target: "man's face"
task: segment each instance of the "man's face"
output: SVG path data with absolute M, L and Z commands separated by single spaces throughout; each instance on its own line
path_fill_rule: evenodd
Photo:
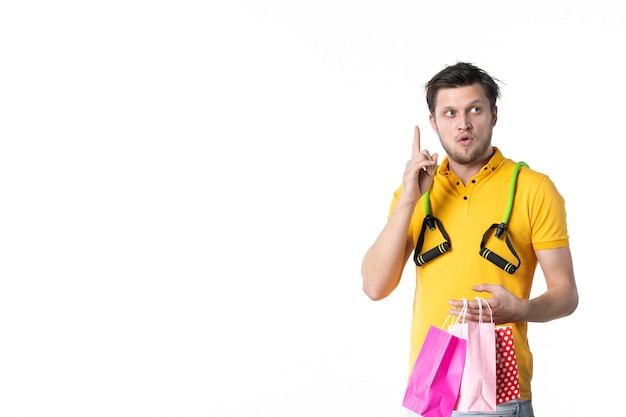
M 497 120 L 497 108 L 491 111 L 489 101 L 480 83 L 469 86 L 440 89 L 436 97 L 436 106 L 434 115 L 430 115 L 431 125 L 439 137 L 440 141 L 450 160 L 462 165 L 483 164 L 491 155 L 491 140 L 492 132 Z

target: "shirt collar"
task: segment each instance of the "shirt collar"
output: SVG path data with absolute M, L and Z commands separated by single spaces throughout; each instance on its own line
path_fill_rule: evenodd
M 493 148 L 494 152 L 492 156 L 488 162 L 483 166 L 477 175 L 484 173 L 488 174 L 489 173 L 495 171 L 496 167 L 500 165 L 504 159 L 502 152 L 498 148 L 494 146 Z M 449 161 L 448 156 L 445 156 L 438 170 L 438 173 L 446 176 L 450 176 Z

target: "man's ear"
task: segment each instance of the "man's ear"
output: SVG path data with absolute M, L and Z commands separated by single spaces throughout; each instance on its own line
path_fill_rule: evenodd
M 493 111 L 493 115 L 492 126 L 495 126 L 497 122 L 497 116 L 498 110 L 497 106 L 495 106 Z
M 438 129 L 436 124 L 436 120 L 432 113 L 429 115 L 429 119 L 432 127 L 436 134 L 437 133 L 438 135 Z

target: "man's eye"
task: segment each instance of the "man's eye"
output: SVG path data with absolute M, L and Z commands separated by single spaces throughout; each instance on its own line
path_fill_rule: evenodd
M 479 113 L 481 112 L 481 108 L 479 107 L 474 107 L 470 110 L 474 113 Z
M 455 114 L 453 110 L 446 110 L 445 113 L 446 116 L 453 116 Z

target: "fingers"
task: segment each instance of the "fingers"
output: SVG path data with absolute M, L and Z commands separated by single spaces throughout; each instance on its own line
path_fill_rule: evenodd
M 477 300 L 468 300 L 466 309 L 461 304 L 461 302 L 456 300 L 450 300 L 449 302 L 452 307 L 448 311 L 449 314 L 456 316 L 463 317 L 464 320 L 468 322 L 495 322 L 494 312 L 487 300 L 484 300 L 480 308 Z
M 485 292 L 493 294 L 498 289 L 499 285 L 487 284 L 479 284 L 481 285 L 472 286 L 472 290 L 476 292 Z
M 482 297 L 480 298 L 476 298 L 467 300 L 467 307 L 468 311 L 477 312 L 481 309 L 486 309 L 490 307 L 488 299 Z M 461 300 L 448 300 L 449 305 L 451 305 L 454 309 L 459 310 L 463 308 L 465 303 Z M 481 307 L 479 309 L 479 302 Z
M 425 167 L 426 172 L 430 175 L 433 176 L 435 171 L 435 167 L 437 166 L 438 154 L 436 153 L 429 156 L 431 162 L 430 166 Z M 429 151 L 424 151 L 427 152 Z
M 412 145 L 412 160 L 422 160 L 433 161 L 433 164 L 426 164 L 429 165 L 436 165 L 438 156 L 437 154 L 430 155 L 429 150 L 421 150 L 420 135 L 420 128 L 416 125 L 415 127 L 413 144 Z
M 414 138 L 413 142 L 412 151 L 412 156 L 414 157 L 418 155 L 421 151 L 420 138 L 420 131 L 418 126 L 415 126 Z

